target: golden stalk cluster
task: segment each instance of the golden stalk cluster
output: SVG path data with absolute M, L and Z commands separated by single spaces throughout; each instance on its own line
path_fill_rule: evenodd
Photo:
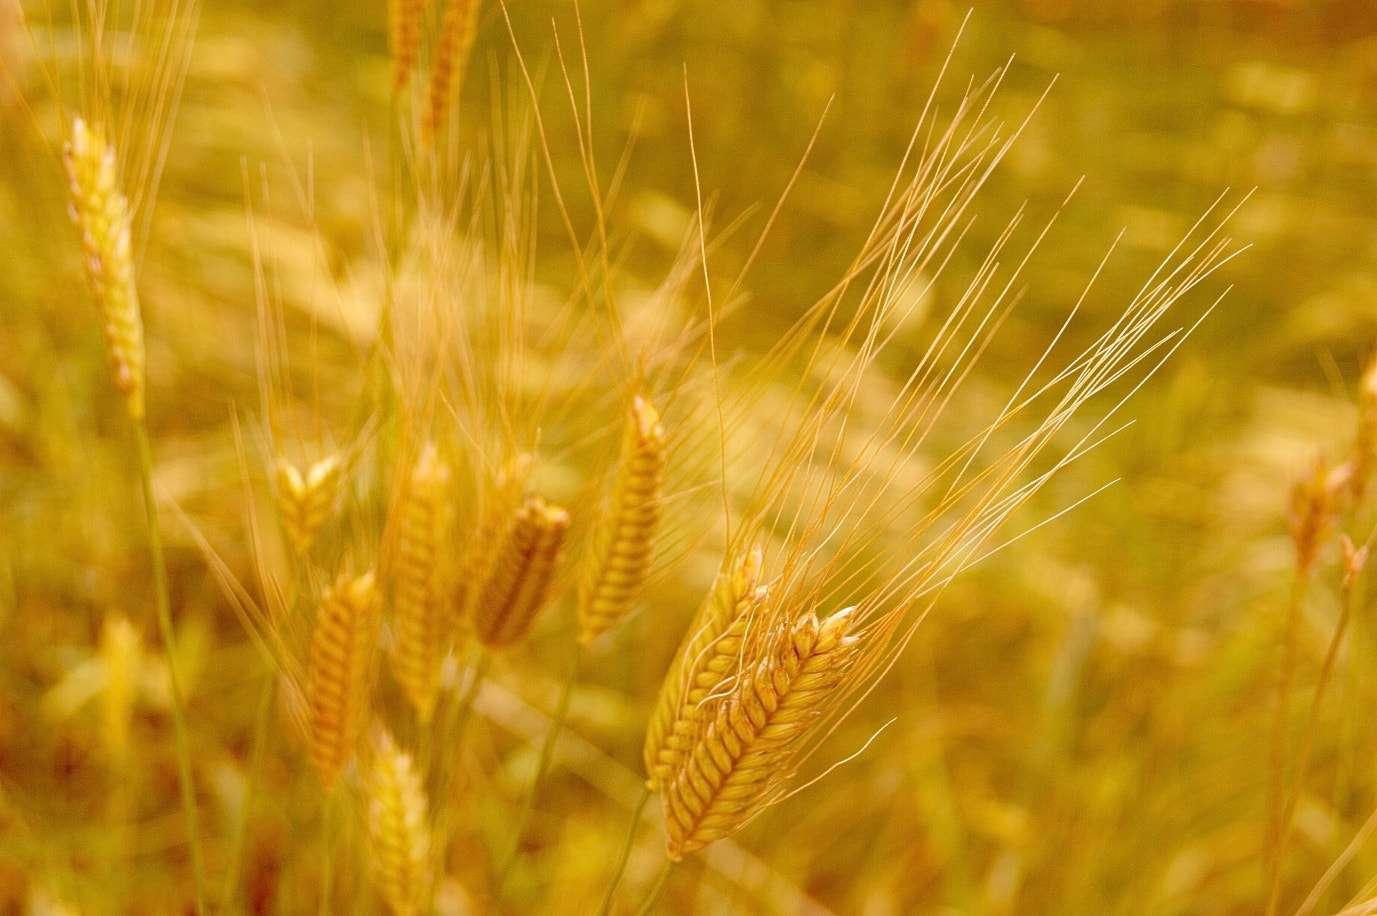
M 72 121 L 71 134 L 62 151 L 67 178 L 70 216 L 80 232 L 86 275 L 99 310 L 116 385 L 125 396 L 130 417 L 141 422 L 145 412 L 145 356 L 141 310 L 135 285 L 129 204 L 119 186 L 116 153 L 100 127 L 91 127 L 79 116 Z

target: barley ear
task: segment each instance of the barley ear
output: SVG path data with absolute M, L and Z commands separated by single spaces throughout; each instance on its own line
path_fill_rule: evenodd
M 854 609 L 846 609 L 820 622 L 812 613 L 777 627 L 760 659 L 745 662 L 732 690 L 711 703 L 712 714 L 661 789 L 668 839 L 668 855 L 672 861 L 737 831 L 777 798 L 779 788 L 789 777 L 798 752 L 812 736 L 811 726 L 819 720 L 834 692 L 854 666 L 859 638 L 849 634 Z
M 374 573 L 370 572 L 355 578 L 343 572 L 333 587 L 327 589 L 322 597 L 310 645 L 307 672 L 307 695 L 309 706 L 309 753 L 326 791 L 330 789 L 339 772 L 353 755 L 367 719 L 377 643 L 378 615 Z
M 304 472 L 285 459 L 278 459 L 275 472 L 277 505 L 282 525 L 295 552 L 302 557 L 308 553 L 320 531 L 334 514 L 338 497 L 342 468 L 338 457 L 332 455 L 315 462 Z
M 431 837 L 426 796 L 413 757 L 398 748 L 390 735 L 383 731 L 374 750 L 366 784 L 368 803 L 368 847 L 370 870 L 376 887 L 394 916 L 421 916 L 429 913 Z
M 440 633 L 441 597 L 439 555 L 444 534 L 446 495 L 450 472 L 433 445 L 428 445 L 414 464 L 393 511 L 394 536 L 389 567 L 393 615 L 397 633 L 391 655 L 393 673 L 423 723 L 430 720 L 439 683 L 439 670 L 445 649 Z
M 490 575 L 493 564 L 515 513 L 521 506 L 534 463 L 534 455 L 524 452 L 516 455 L 503 466 L 484 490 L 473 532 L 453 580 L 452 605 L 452 625 L 471 625 L 482 587 Z
M 416 66 L 421 37 L 422 22 L 424 17 L 424 0 L 389 0 L 388 8 L 389 30 L 389 51 L 393 66 L 393 93 L 400 93 L 405 89 Z
M 145 356 L 141 312 L 134 280 L 130 213 L 126 196 L 119 190 L 115 152 L 100 128 L 91 128 L 79 116 L 73 120 L 71 136 L 63 147 L 63 159 L 67 176 L 70 214 L 80 233 L 88 281 L 100 312 L 115 381 L 126 399 L 128 411 L 135 422 L 143 419 L 145 411 Z
M 667 774 L 677 766 L 685 735 L 691 732 L 701 703 L 733 674 L 747 622 L 766 597 L 766 590 L 758 585 L 763 557 L 761 549 L 757 547 L 747 553 L 740 563 L 719 573 L 710 592 L 695 615 L 662 683 L 647 730 L 643 753 L 648 789 L 656 791 Z
M 476 591 L 472 622 L 475 634 L 483 645 L 496 649 L 508 647 L 523 638 L 530 629 L 539 613 L 550 600 L 551 584 L 558 565 L 570 519 L 567 511 L 557 506 L 551 506 L 538 496 L 530 496 L 513 515 L 510 523 L 501 537 L 488 575 Z
M 665 453 L 664 432 L 655 409 L 645 398 L 635 396 L 627 420 L 613 490 L 587 556 L 577 604 L 582 643 L 586 644 L 613 626 L 625 615 L 644 581 L 650 565 L 655 534 L 661 515 Z
M 458 96 L 476 36 L 478 15 L 482 0 L 449 0 L 441 25 L 441 31 L 433 59 L 426 106 L 423 113 L 422 138 L 426 145 L 432 144 L 449 117 L 450 110 Z

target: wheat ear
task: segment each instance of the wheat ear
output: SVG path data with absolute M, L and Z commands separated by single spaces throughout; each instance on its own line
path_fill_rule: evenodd
M 661 516 L 665 451 L 664 432 L 655 409 L 644 397 L 635 396 L 629 412 L 611 497 L 585 562 L 578 604 L 581 642 L 586 644 L 617 623 L 626 613 L 645 579 L 650 563 L 656 529 Z
M 389 0 L 388 8 L 389 28 L 389 51 L 393 66 L 393 93 L 400 93 L 405 89 L 416 66 L 421 38 L 421 32 L 424 9 L 423 0 Z
M 449 0 L 441 25 L 441 31 L 433 60 L 422 124 L 422 140 L 428 145 L 432 143 L 447 119 L 461 88 L 467 64 L 476 36 L 478 15 L 482 0 Z
M 773 801 L 781 784 L 790 776 L 790 754 L 808 737 L 810 725 L 824 713 L 829 696 L 852 668 L 860 638 L 849 634 L 854 609 L 846 609 L 820 621 L 811 612 L 789 623 L 777 625 L 759 659 L 744 667 L 726 693 L 705 707 L 711 710 L 675 770 L 663 781 L 662 792 L 670 859 L 675 860 L 737 831 Z
M 472 622 L 475 635 L 488 648 L 501 649 L 516 643 L 528 632 L 540 611 L 549 601 L 552 581 L 562 550 L 570 519 L 564 508 L 548 505 L 540 496 L 530 496 L 513 515 L 507 529 L 501 536 L 490 568 L 484 582 L 475 591 Z
M 307 673 L 307 691 L 309 706 L 309 753 L 325 789 L 329 790 L 339 772 L 354 753 L 367 718 L 369 697 L 377 645 L 378 607 L 374 574 L 370 572 L 355 578 L 343 572 L 333 587 L 327 589 L 322 597 L 310 645 Z
M 368 851 L 374 883 L 394 916 L 420 916 L 429 912 L 431 837 L 426 796 L 413 757 L 399 749 L 390 735 L 384 731 L 377 742 L 366 782 L 368 802 Z
M 338 496 L 342 467 L 337 456 L 331 455 L 314 463 L 304 472 L 285 459 L 279 459 L 276 466 L 277 504 L 283 528 L 296 553 L 304 556 L 313 545 L 319 532 L 334 514 Z
M 79 116 L 73 120 L 70 140 L 64 145 L 63 158 L 68 181 L 70 216 L 80 232 L 87 278 L 100 312 L 115 381 L 125 398 L 131 418 L 141 421 L 145 412 L 145 355 L 141 312 L 134 280 L 130 213 L 126 196 L 119 190 L 115 152 L 100 128 L 91 128 Z
M 439 669 L 445 648 L 440 634 L 441 599 L 439 553 L 444 535 L 446 495 L 450 472 L 433 445 L 427 446 L 412 468 L 394 510 L 394 542 L 389 569 L 396 636 L 391 655 L 393 673 L 423 723 L 430 721 L 439 681 Z
M 697 612 L 662 683 L 648 727 L 643 752 L 648 789 L 658 790 L 663 780 L 678 764 L 686 740 L 691 734 L 702 704 L 715 688 L 727 680 L 735 667 L 747 624 L 766 596 L 766 590 L 758 585 L 763 555 L 758 547 L 747 553 L 740 563 L 719 573 L 710 592 Z

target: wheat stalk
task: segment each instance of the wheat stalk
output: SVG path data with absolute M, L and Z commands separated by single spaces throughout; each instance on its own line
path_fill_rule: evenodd
M 644 581 L 650 565 L 655 534 L 661 515 L 665 451 L 664 432 L 657 412 L 648 400 L 638 395 L 633 398 L 626 423 L 613 490 L 587 558 L 577 606 L 581 641 L 586 644 L 616 624 L 626 613 Z
M 80 232 L 88 281 L 100 312 L 116 385 L 125 396 L 129 415 L 138 422 L 145 414 L 145 353 L 140 305 L 134 281 L 130 208 L 126 197 L 119 188 L 116 155 L 100 127 L 89 127 L 81 117 L 74 118 L 70 136 L 62 151 L 67 178 L 70 216 Z
M 309 650 L 306 685 L 309 708 L 309 754 L 327 792 L 342 768 L 353 755 L 368 715 L 368 704 L 377 645 L 377 603 L 374 573 L 368 572 L 356 578 L 342 572 L 334 585 L 326 590 L 321 600 Z
M 546 503 L 540 496 L 531 495 L 512 516 L 505 532 L 500 536 L 491 566 L 485 580 L 476 588 L 472 621 L 474 633 L 484 646 L 495 649 L 505 648 L 519 641 L 530 629 L 540 611 L 549 602 L 553 577 L 558 565 L 570 519 L 566 510 Z
M 413 756 L 399 749 L 390 734 L 383 730 L 377 741 L 366 783 L 368 803 L 368 843 L 370 870 L 375 884 L 394 916 L 423 916 L 431 911 L 426 901 L 430 891 L 431 833 L 425 792 Z
M 767 589 L 758 586 L 763 557 L 759 547 L 748 552 L 742 560 L 719 573 L 709 594 L 700 607 L 663 680 L 647 730 L 643 751 L 649 790 L 658 790 L 665 777 L 676 768 L 703 702 L 717 687 L 728 679 L 736 666 L 747 624 L 766 597 Z
M 808 739 L 811 724 L 821 716 L 831 694 L 853 668 L 861 638 L 850 634 L 854 609 L 849 608 L 820 621 L 813 613 L 776 624 L 768 635 L 765 651 L 750 666 L 744 666 L 731 689 L 706 703 L 698 730 L 677 766 L 663 779 L 662 796 L 668 839 L 668 854 L 673 860 L 737 831 L 777 798 L 777 790 L 792 772 L 789 763 L 799 745 Z
M 391 655 L 393 673 L 423 723 L 430 721 L 439 682 L 439 668 L 445 649 L 441 633 L 441 588 L 439 555 L 445 531 L 445 499 L 450 473 L 434 445 L 427 445 L 413 466 L 399 496 L 391 517 L 393 542 L 388 569 L 396 634 Z

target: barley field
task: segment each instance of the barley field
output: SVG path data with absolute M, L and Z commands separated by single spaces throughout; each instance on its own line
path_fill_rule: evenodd
M 0 2 L 0 914 L 555 914 L 1347 916 L 1377 913 L 1377 613 L 1365 572 L 1377 503 L 1377 11 L 1359 0 L 995 0 L 970 7 L 947 0 L 391 0 L 387 3 L 205 0 Z

